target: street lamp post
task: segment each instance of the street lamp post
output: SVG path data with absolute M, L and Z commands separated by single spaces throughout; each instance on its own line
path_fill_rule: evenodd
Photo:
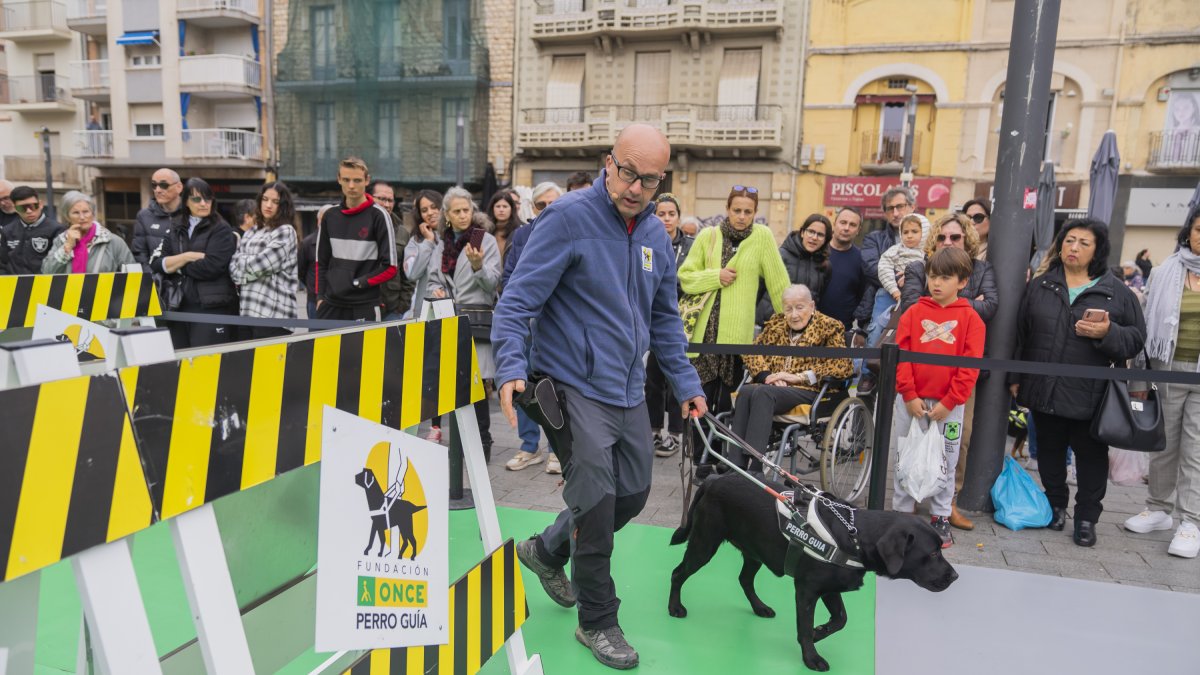
M 41 131 L 41 136 L 44 159 L 44 165 L 46 188 L 46 204 L 49 211 L 53 212 L 54 196 L 52 165 L 50 129 L 43 127 Z
M 913 179 L 913 168 L 912 163 L 915 134 L 915 121 L 918 102 L 917 97 L 917 86 L 908 83 L 905 88 L 910 94 L 910 99 L 907 106 L 906 133 L 903 155 L 903 170 L 901 176 L 901 182 L 904 187 L 909 187 Z

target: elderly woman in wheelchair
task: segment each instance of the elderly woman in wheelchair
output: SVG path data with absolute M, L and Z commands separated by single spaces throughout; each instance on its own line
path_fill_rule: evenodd
M 782 465 L 786 456 L 791 456 L 791 468 L 803 473 L 822 468 L 822 487 L 844 498 L 854 498 L 865 481 L 872 425 L 867 408 L 861 400 L 849 396 L 846 388 L 853 371 L 851 359 L 771 356 L 745 356 L 747 379 L 736 394 L 731 429 L 750 445 Z M 765 323 L 755 345 L 842 348 L 846 346 L 843 324 L 817 311 L 811 292 L 804 285 L 791 285 L 782 294 L 783 312 L 772 317 Z M 752 471 L 761 471 L 763 467 L 736 447 L 728 447 L 727 453 L 733 461 Z M 840 465 L 848 462 L 859 464 L 847 481 L 834 481 Z M 806 435 L 813 439 L 812 449 L 800 447 Z M 797 466 L 797 452 L 808 457 L 808 463 Z

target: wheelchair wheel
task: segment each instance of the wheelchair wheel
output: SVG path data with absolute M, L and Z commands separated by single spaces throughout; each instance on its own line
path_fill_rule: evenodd
M 850 503 L 859 497 L 867 485 L 870 473 L 874 425 L 870 409 L 860 398 L 852 397 L 842 401 L 831 414 L 822 445 L 821 466 L 821 488 Z

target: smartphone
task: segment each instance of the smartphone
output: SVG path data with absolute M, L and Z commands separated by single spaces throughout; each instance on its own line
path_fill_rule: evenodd
M 485 232 L 482 228 L 476 228 L 471 230 L 469 237 L 469 244 L 476 249 L 481 249 L 482 244 Z
M 1091 322 L 1103 322 L 1109 313 L 1105 310 L 1097 309 L 1087 309 L 1083 315 L 1083 320 Z

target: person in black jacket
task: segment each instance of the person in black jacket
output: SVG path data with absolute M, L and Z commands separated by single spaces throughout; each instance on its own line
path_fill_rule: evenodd
M 1120 366 L 1141 352 L 1146 336 L 1145 318 L 1135 295 L 1106 267 L 1110 248 L 1107 226 L 1099 220 L 1089 219 L 1067 222 L 1054 241 L 1047 271 L 1029 282 L 1021 303 L 1018 318 L 1016 355 L 1019 360 L 1071 365 Z M 1074 451 L 1077 469 L 1077 484 L 1073 540 L 1079 546 L 1093 546 L 1096 541 L 1095 525 L 1101 513 L 1108 479 L 1108 447 L 1090 436 L 1090 428 L 1106 388 L 1104 380 L 1048 375 L 1021 374 L 1009 377 L 1013 396 L 1033 413 L 1037 432 L 1039 471 L 1044 489 L 1054 513 L 1049 528 L 1063 530 L 1068 497 L 1066 458 L 1068 446 Z
M 50 250 L 53 241 L 66 227 L 47 214 L 45 205 L 34 190 L 27 186 L 19 186 L 12 189 L 10 196 L 18 217 L 0 230 L 0 272 L 7 274 L 40 274 L 43 262 Z
M 683 419 L 677 412 L 679 404 L 652 351 L 647 359 L 645 392 L 656 456 L 665 457 L 673 455 L 682 445 Z M 673 247 L 675 270 L 687 259 L 695 238 L 685 234 L 680 227 L 680 208 L 678 198 L 669 192 L 657 196 L 655 213 L 663 223 Z M 667 421 L 667 434 L 661 433 L 664 415 Z M 683 294 L 677 283 L 677 295 Z
M 831 271 L 828 252 L 833 233 L 832 223 L 824 215 L 814 213 L 807 218 L 799 229 L 788 234 L 779 248 L 780 255 L 792 284 L 803 285 L 808 288 L 815 302 L 819 302 L 821 293 L 825 286 Z M 776 313 L 768 298 L 761 297 L 756 314 L 756 323 L 763 324 Z M 760 291 L 766 291 L 764 286 Z
M 172 223 L 170 234 L 156 249 L 149 262 L 150 269 L 164 278 L 162 293 L 166 300 L 166 309 L 174 311 L 234 316 L 238 315 L 238 294 L 229 271 L 230 262 L 237 248 L 238 240 L 231 226 L 223 220 L 217 211 L 211 187 L 202 179 L 190 178 L 185 185 L 186 208 L 181 211 L 181 217 Z M 233 327 L 227 324 L 171 322 L 169 328 L 175 349 L 215 345 L 233 341 Z
M 317 233 L 314 231 L 303 238 L 298 249 L 298 254 L 297 270 L 300 281 L 306 291 L 306 300 L 307 318 L 316 318 L 316 267 L 316 255 Z
M 130 248 L 136 260 L 143 265 L 148 265 L 157 248 L 170 234 L 173 222 L 186 217 L 182 197 L 184 187 L 178 174 L 171 169 L 161 168 L 154 173 L 150 182 L 154 197 L 147 206 L 138 212 L 135 222 L 133 240 Z

